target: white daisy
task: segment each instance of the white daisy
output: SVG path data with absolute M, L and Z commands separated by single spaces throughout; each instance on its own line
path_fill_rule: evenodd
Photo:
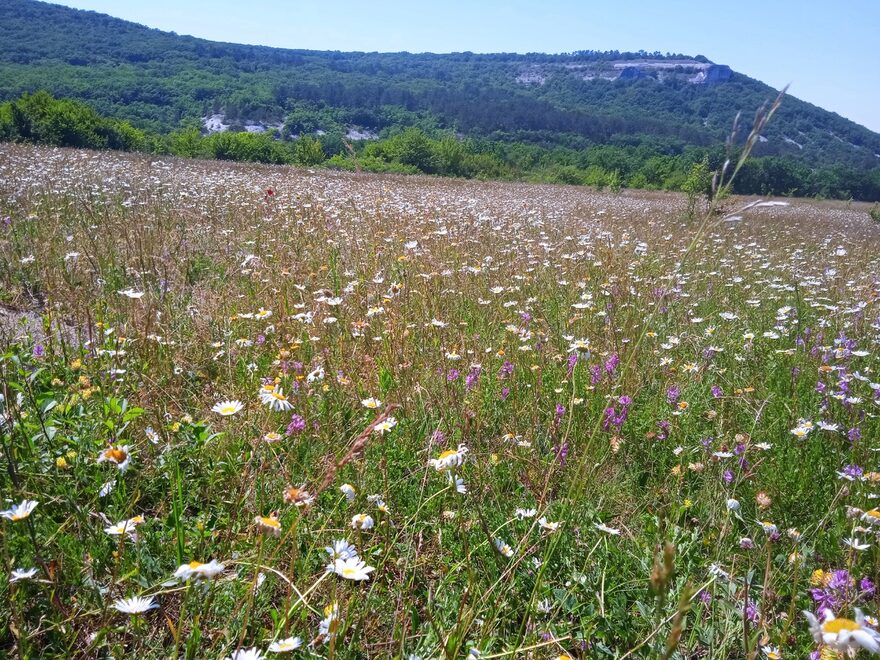
M 607 533 L 611 535 L 620 535 L 620 530 L 618 529 L 607 526 L 603 523 L 594 523 L 594 527 L 600 531 Z
M 212 559 L 210 562 L 206 563 L 195 561 L 179 566 L 173 576 L 182 581 L 186 581 L 192 579 L 196 580 L 213 578 L 221 574 L 225 569 L 225 565 Z
M 113 603 L 113 607 L 120 612 L 128 614 L 141 614 L 151 609 L 157 608 L 158 604 L 154 601 L 153 597 L 129 597 L 131 598 L 119 599 Z
M 12 583 L 23 580 L 28 580 L 34 577 L 38 572 L 37 568 L 26 569 L 18 568 L 12 570 L 9 578 L 9 582 Z
M 836 618 L 831 610 L 824 609 L 824 622 L 820 622 L 811 612 L 806 611 L 802 612 L 809 621 L 811 632 L 815 642 L 823 644 L 837 651 L 846 652 L 850 651 L 855 652 L 862 648 L 872 653 L 880 653 L 880 635 L 874 630 L 865 626 L 865 618 L 861 611 L 856 607 L 856 621 L 840 618 Z
M 282 653 L 294 651 L 302 646 L 302 639 L 299 637 L 291 637 L 271 643 L 267 651 L 274 653 Z
M 225 401 L 220 401 L 213 406 L 211 410 L 216 413 L 222 416 L 229 416 L 234 415 L 243 409 L 243 404 L 237 400 L 227 400 Z
M 0 516 L 8 519 L 14 522 L 28 518 L 39 503 L 37 501 L 25 499 L 20 503 L 13 506 L 9 509 L 0 512 Z
M 369 573 L 373 572 L 375 568 L 368 565 L 362 560 L 356 556 L 346 559 L 336 559 L 331 567 L 328 567 L 328 571 L 336 574 L 346 579 L 356 581 L 364 581 L 369 579 Z

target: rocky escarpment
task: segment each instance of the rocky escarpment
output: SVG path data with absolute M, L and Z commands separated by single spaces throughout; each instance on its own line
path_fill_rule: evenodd
M 663 82 L 671 80 L 682 80 L 689 83 L 709 85 L 725 83 L 731 80 L 733 73 L 729 66 L 695 59 L 681 58 L 682 59 L 604 61 L 573 64 L 542 63 L 525 66 L 516 73 L 516 81 L 522 84 L 543 84 L 555 73 L 576 73 L 585 80 L 603 79 L 627 81 L 650 78 Z

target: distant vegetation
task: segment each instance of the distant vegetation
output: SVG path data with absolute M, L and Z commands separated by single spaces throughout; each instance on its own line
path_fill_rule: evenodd
M 358 53 L 306 51 L 220 43 L 155 30 L 103 15 L 29 0 L 5 0 L 0 5 L 0 101 L 18 101 L 4 107 L 1 131 L 6 139 L 62 145 L 135 150 L 237 160 L 334 166 L 342 168 L 612 186 L 681 190 L 695 165 L 706 160 L 712 170 L 725 162 L 724 144 L 738 111 L 743 113 L 742 127 L 750 126 L 752 113 L 777 94 L 771 87 L 735 72 L 715 84 L 692 84 L 693 74 L 710 61 L 670 53 L 581 51 L 563 55 Z M 737 192 L 880 200 L 880 136 L 850 121 L 794 98 L 788 98 L 754 149 L 755 158 L 740 175 Z M 205 119 L 215 116 L 229 131 L 205 136 Z M 41 90 L 89 105 L 29 96 Z M 613 80 L 623 65 L 639 71 L 630 79 Z
M 626 187 L 684 191 L 692 198 L 705 192 L 711 179 L 706 173 L 721 166 L 726 152 L 720 147 L 709 149 L 690 146 L 677 150 L 659 140 L 634 144 L 618 143 L 577 148 L 460 137 L 451 132 L 428 125 L 386 129 L 380 139 L 345 142 L 340 134 L 306 134 L 286 140 L 270 133 L 222 132 L 204 135 L 194 127 L 162 134 L 139 130 L 126 121 L 104 117 L 83 102 L 56 99 L 44 91 L 0 104 L 0 139 L 66 147 L 104 148 L 226 160 L 329 167 L 376 172 L 417 173 L 470 178 L 511 179 L 601 187 Z M 795 195 L 880 200 L 880 170 L 861 170 L 839 166 L 813 170 L 804 165 L 778 157 L 762 157 L 747 162 L 738 179 L 735 191 L 744 194 Z M 314 116 L 303 112 L 293 114 L 300 128 L 308 127 Z

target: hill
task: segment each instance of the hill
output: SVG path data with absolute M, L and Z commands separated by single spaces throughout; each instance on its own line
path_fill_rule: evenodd
M 605 144 L 620 147 L 644 161 L 651 155 L 670 156 L 713 150 L 715 160 L 738 112 L 744 113 L 742 138 L 756 109 L 777 94 L 771 87 L 706 58 L 676 54 L 579 51 L 571 54 L 471 54 L 354 53 L 284 49 L 214 42 L 156 30 L 108 16 L 30 0 L 5 0 L 0 6 L 0 101 L 43 89 L 57 96 L 86 101 L 103 115 L 129 120 L 138 128 L 161 133 L 196 125 L 203 132 L 234 130 L 272 133 L 287 138 L 309 133 L 320 136 L 326 154 L 344 153 L 342 138 L 355 141 L 387 137 L 410 126 L 492 143 L 491 150 L 509 152 L 511 144 L 535 146 L 545 150 L 581 150 Z M 837 180 L 852 179 L 841 170 L 866 172 L 880 168 L 880 135 L 832 113 L 790 96 L 762 137 L 755 155 L 784 158 L 803 180 L 806 170 L 835 169 Z M 627 174 L 628 163 L 610 156 L 598 163 L 565 162 L 569 157 L 553 161 L 583 167 L 593 164 Z

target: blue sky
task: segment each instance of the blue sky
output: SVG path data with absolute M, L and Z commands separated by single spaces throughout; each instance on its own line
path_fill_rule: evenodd
M 778 88 L 791 83 L 790 93 L 880 132 L 880 0 L 730 0 L 715 3 L 678 0 L 636 0 L 615 2 L 588 0 L 545 0 L 536 3 L 519 0 L 448 0 L 442 3 L 394 0 L 287 0 L 221 0 L 190 2 L 183 0 L 57 0 L 60 4 L 107 13 L 153 27 L 215 40 L 295 48 L 338 50 L 437 52 L 569 52 L 575 50 L 639 50 L 701 54 Z

